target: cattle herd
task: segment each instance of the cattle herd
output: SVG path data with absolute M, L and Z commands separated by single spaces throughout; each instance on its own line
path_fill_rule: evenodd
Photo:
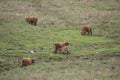
M 54 45 L 54 53 L 57 53 L 59 50 L 59 52 L 69 54 L 70 53 L 69 50 L 69 42 L 63 41 L 65 42 L 55 42 Z M 92 35 L 92 27 L 90 26 L 84 25 L 83 27 L 82 25 L 81 31 L 81 35 L 86 35 L 87 32 L 87 35 Z M 30 16 L 26 18 L 26 22 L 32 25 L 36 26 L 37 24 L 38 18 L 37 18 L 34 16 Z M 34 63 L 34 59 L 30 58 L 27 58 L 23 57 L 22 61 L 22 65 L 20 66 L 25 67 L 23 66 L 32 65 L 30 64 Z

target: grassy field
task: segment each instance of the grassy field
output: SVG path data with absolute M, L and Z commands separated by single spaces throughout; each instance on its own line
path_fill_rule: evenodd
M 120 73 L 119 68 L 120 70 L 120 12 L 120 0 L 0 0 L 0 78 L 3 80 L 60 80 L 119 80 Z M 68 55 L 59 53 L 55 54 L 53 53 L 54 49 L 53 43 L 57 41 L 68 41 L 70 44 L 70 54 Z M 24 68 L 20 68 L 21 62 L 21 57 L 26 57 L 37 58 L 36 63 L 30 66 Z M 91 25 L 93 28 L 93 36 L 81 36 L 80 31 L 82 25 Z M 34 15 L 38 18 L 38 22 L 37 26 L 30 25 L 25 22 L 25 18 L 30 15 Z M 33 54 L 28 51 L 35 50 Z

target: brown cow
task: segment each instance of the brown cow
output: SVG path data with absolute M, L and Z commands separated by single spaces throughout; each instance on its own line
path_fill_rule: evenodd
M 27 58 L 23 57 L 22 62 L 22 67 L 30 65 L 33 63 L 34 63 L 34 59 L 30 58 Z
M 55 53 L 57 53 L 57 51 L 61 51 L 62 48 L 66 46 L 69 46 L 69 43 L 67 42 L 56 42 L 55 44 L 54 42 Z
M 90 33 L 92 36 L 92 27 L 90 26 L 83 26 L 81 30 L 81 35 L 85 35 L 87 32 L 89 36 Z
M 26 22 L 27 22 L 32 25 L 35 25 L 36 27 L 38 19 L 37 18 L 33 16 L 30 16 L 26 18 Z

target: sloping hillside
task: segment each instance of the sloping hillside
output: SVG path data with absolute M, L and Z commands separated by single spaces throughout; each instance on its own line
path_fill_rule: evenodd
M 118 59 L 120 55 L 120 19 L 120 1 L 118 0 L 0 0 L 0 72 L 2 79 L 3 80 L 9 77 L 10 73 L 15 74 L 17 69 L 17 72 L 20 72 L 11 78 L 10 80 L 16 80 L 15 76 L 24 73 L 28 71 L 22 68 L 19 68 L 21 64 L 21 58 L 24 57 L 28 57 L 37 58 L 37 60 L 35 64 L 30 67 L 29 72 L 31 72 L 30 76 L 31 75 L 35 73 L 31 71 L 33 70 L 37 71 L 40 67 L 45 67 L 45 69 L 43 69 L 43 74 L 46 68 L 48 72 L 56 66 L 56 68 L 60 67 L 61 63 L 63 65 L 61 60 L 65 60 L 64 64 L 68 62 L 64 69 L 68 72 L 66 72 L 64 77 L 60 79 L 63 80 L 67 80 L 66 77 L 70 80 L 69 76 L 73 74 L 66 75 L 70 72 L 69 71 L 66 67 L 66 66 L 70 65 L 72 67 L 68 67 L 78 75 L 88 75 L 93 73 L 88 73 L 91 68 L 85 66 L 88 66 L 90 61 L 90 64 L 95 64 L 90 66 L 97 66 L 97 61 L 101 67 L 98 71 L 99 76 L 97 77 L 97 74 L 91 76 L 96 76 L 90 79 L 97 78 L 97 79 L 98 80 L 110 79 L 110 76 L 114 76 L 112 80 L 118 80 L 119 78 L 119 72 L 115 71 L 119 69 L 120 67 L 119 61 Z M 53 43 L 57 41 L 68 41 L 70 44 L 70 53 L 69 55 L 63 54 L 60 53 L 56 54 L 53 53 L 54 49 Z M 83 55 L 98 55 L 97 59 L 100 55 L 108 55 L 108 56 L 112 54 L 113 58 L 108 58 L 107 62 L 104 56 L 103 60 L 99 59 L 91 60 L 88 56 L 88 61 L 85 60 L 85 64 L 83 64 L 85 59 L 82 59 L 82 62 L 79 62 L 80 59 L 77 59 L 77 57 L 81 57 Z M 81 35 L 80 32 L 82 25 L 91 25 L 93 28 L 93 35 L 91 36 L 86 35 L 84 36 Z M 33 26 L 25 22 L 25 18 L 31 15 L 35 16 L 38 18 L 38 22 L 37 26 Z M 111 74 L 105 76 L 103 77 L 107 77 L 108 78 L 103 78 L 102 72 L 104 75 L 105 73 L 106 72 L 100 70 L 107 69 L 110 65 L 109 69 L 111 70 L 110 66 L 111 67 L 115 67 L 111 73 Z M 57 78 L 58 80 L 60 76 L 61 78 L 63 72 L 60 72 L 61 68 L 56 70 L 51 74 L 46 74 L 42 76 L 48 75 L 47 76 L 52 76 L 52 74 L 57 74 L 58 72 Z M 74 69 L 75 67 L 78 69 L 83 69 L 82 74 L 78 72 Z M 31 79 L 31 80 L 39 80 L 40 77 L 37 79 L 38 76 L 35 78 L 35 74 Z M 72 60 L 71 64 L 69 64 L 69 60 L 69 59 L 74 58 L 76 60 Z M 75 79 L 74 80 L 78 80 L 80 79 L 85 80 L 85 78 L 85 76 L 82 77 L 84 78 Z M 30 79 L 31 78 L 25 77 L 27 78 L 22 78 L 22 80 Z M 30 49 L 34 51 L 34 54 L 30 53 Z M 8 74 L 6 78 L 4 78 L 4 74 Z M 54 77 L 49 80 L 55 80 L 56 77 Z M 51 66 L 49 71 L 47 65 Z M 21 80 L 21 78 L 17 78 L 17 80 Z M 82 68 L 84 67 L 88 70 L 86 70 Z M 84 65 L 81 68 L 80 65 Z M 53 63 L 56 65 L 52 66 Z M 116 55 L 117 53 L 117 57 L 114 57 Z M 117 61 L 114 63 L 115 59 Z M 104 60 L 105 62 L 105 67 L 104 65 Z M 102 78 L 99 79 L 99 77 L 102 77 Z M 76 64 L 76 66 L 72 65 Z M 71 80 L 73 80 L 73 79 L 72 77 Z M 115 64 L 115 66 L 112 65 Z M 115 72 L 117 73 L 113 74 Z M 114 78 L 117 77 L 117 79 Z M 87 80 L 89 79 L 87 78 L 86 79 Z M 60 63 L 58 62 L 61 61 Z M 50 63 L 45 63 L 48 62 Z M 43 66 L 40 65 L 42 64 Z M 40 71 L 41 72 L 42 68 Z

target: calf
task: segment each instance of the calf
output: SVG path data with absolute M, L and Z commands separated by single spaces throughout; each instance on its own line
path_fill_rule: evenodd
M 63 47 L 58 50 L 62 52 L 63 53 L 67 53 L 65 52 L 69 53 L 69 47 L 67 46 L 65 46 Z

